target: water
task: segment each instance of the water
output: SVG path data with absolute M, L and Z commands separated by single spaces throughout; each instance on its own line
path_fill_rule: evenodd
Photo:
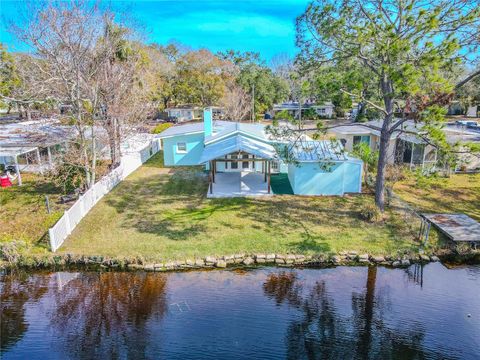
M 480 265 L 448 269 L 438 262 L 423 266 L 412 266 L 408 269 L 353 267 L 308 270 L 268 268 L 246 271 L 216 271 L 161 274 L 157 273 L 99 273 L 91 272 L 23 273 L 1 276 L 1 337 L 2 359 L 215 359 L 429 359 L 480 359 Z

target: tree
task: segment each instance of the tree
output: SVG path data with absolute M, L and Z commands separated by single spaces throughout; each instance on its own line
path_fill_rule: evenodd
M 149 61 L 146 81 L 150 84 L 148 86 L 150 93 L 150 99 L 154 102 L 159 102 L 159 109 L 164 110 L 168 107 L 170 103 L 175 103 L 179 97 L 177 85 L 178 76 L 176 62 L 181 54 L 179 49 L 174 44 L 170 44 L 164 47 L 155 44 L 144 48 L 148 55 Z
M 145 119 L 151 108 L 152 103 L 148 99 L 148 91 L 144 77 L 148 61 L 148 57 L 141 46 L 129 39 L 131 30 L 115 23 L 113 16 L 106 15 L 104 19 L 104 34 L 99 40 L 95 52 L 95 59 L 98 69 L 92 79 L 91 89 L 95 91 L 97 122 L 105 129 L 108 136 L 111 162 L 113 167 L 117 166 L 120 162 L 122 141 L 128 135 L 129 130 Z
M 378 151 L 372 150 L 369 143 L 361 142 L 359 144 L 355 145 L 352 154 L 357 157 L 363 161 L 363 166 L 364 178 L 368 186 L 369 174 L 374 170 L 378 163 Z
M 234 65 L 227 61 L 223 61 L 206 49 L 202 49 L 197 51 L 190 51 L 181 56 L 176 62 L 177 74 L 177 82 L 176 86 L 177 96 L 177 102 L 189 103 L 204 106 L 215 105 L 223 95 L 226 82 L 231 79 L 235 71 Z
M 93 58 L 94 50 L 102 33 L 102 20 L 101 13 L 98 7 L 89 3 L 80 1 L 69 2 L 32 4 L 27 10 L 25 23 L 11 24 L 10 29 L 18 38 L 32 48 L 35 61 L 30 63 L 28 69 L 42 80 L 47 89 L 49 97 L 59 104 L 68 104 L 72 110 L 71 122 L 75 127 L 78 133 L 78 139 L 72 147 L 77 151 L 76 163 L 81 164 L 84 171 L 87 186 L 93 186 L 95 179 L 95 170 L 96 166 L 95 147 L 88 138 L 93 138 L 93 106 L 96 102 L 95 93 L 89 86 L 98 68 Z
M 254 97 L 255 113 L 263 113 L 272 108 L 273 104 L 283 101 L 288 97 L 288 85 L 284 80 L 274 74 L 270 68 L 253 63 L 249 63 L 239 70 L 240 72 L 237 77 L 237 83 L 247 92 L 251 94 L 254 88 Z
M 394 131 L 400 130 L 401 124 L 408 120 L 407 115 L 395 122 L 394 112 L 399 111 L 404 114 L 414 113 L 417 121 L 429 124 L 433 128 L 439 120 L 439 116 L 430 117 L 429 108 L 433 106 L 445 105 L 449 100 L 456 86 L 444 76 L 454 64 L 462 61 L 462 56 L 471 49 L 472 39 L 472 29 L 478 29 L 480 14 L 479 1 L 447 0 L 418 0 L 402 1 L 384 0 L 346 1 L 320 0 L 309 5 L 304 13 L 297 20 L 297 44 L 301 47 L 303 57 L 318 64 L 333 64 L 348 60 L 358 62 L 366 70 L 368 75 L 377 84 L 378 96 L 370 96 L 356 92 L 346 92 L 357 97 L 382 113 L 382 121 L 375 193 L 376 204 L 383 212 L 385 201 L 385 170 L 390 137 Z
M 21 117 L 25 116 L 29 120 L 31 116 L 31 109 L 35 106 L 39 106 L 40 103 L 47 103 L 49 96 L 45 75 L 39 69 L 43 70 L 48 66 L 45 62 L 28 54 L 22 53 L 9 53 L 4 46 L 0 43 L 0 71 L 1 75 L 0 84 L 0 97 L 4 106 L 10 111 L 12 107 L 17 108 Z
M 230 120 L 240 121 L 245 120 L 250 112 L 251 96 L 241 87 L 233 81 L 226 85 L 224 95 L 220 100 L 220 104 L 224 109 L 225 117 Z

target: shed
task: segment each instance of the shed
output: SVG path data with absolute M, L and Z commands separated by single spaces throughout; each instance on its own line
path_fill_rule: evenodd
M 330 140 L 322 141 L 301 141 L 293 146 L 291 150 L 296 161 L 289 163 L 288 168 L 288 178 L 294 193 L 300 195 L 343 195 L 346 193 L 357 193 L 361 192 L 361 186 L 363 163 L 361 160 L 348 156 L 343 150 L 342 146 L 339 142 Z

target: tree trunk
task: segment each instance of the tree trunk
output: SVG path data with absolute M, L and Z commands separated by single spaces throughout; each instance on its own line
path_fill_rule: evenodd
M 369 266 L 368 269 L 365 297 L 365 301 L 363 309 L 364 311 L 364 326 L 361 332 L 360 340 L 358 344 L 358 358 L 363 359 L 370 359 L 369 354 L 371 347 L 372 331 L 373 319 L 375 303 L 375 290 L 377 270 L 377 266 Z
M 385 207 L 385 172 L 388 158 L 388 154 L 391 132 L 390 134 L 390 129 L 393 118 L 393 101 L 392 97 L 393 91 L 393 84 L 387 79 L 383 79 L 381 83 L 381 88 L 384 95 L 384 102 L 386 114 L 383 123 L 380 137 L 379 156 L 375 188 L 375 202 L 378 208 L 383 212 Z

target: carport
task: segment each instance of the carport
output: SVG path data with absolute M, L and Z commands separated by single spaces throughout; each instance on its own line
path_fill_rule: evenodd
M 227 197 L 258 196 L 271 195 L 270 177 L 271 171 L 271 161 L 275 159 L 276 152 L 272 145 L 239 134 L 234 136 L 223 139 L 205 146 L 200 162 L 202 164 L 208 164 L 209 176 L 209 189 L 206 197 Z M 230 164 L 230 171 L 221 172 L 217 171 L 219 163 L 224 164 Z M 261 171 L 257 171 L 255 166 L 244 166 L 252 162 L 255 164 L 261 163 Z M 243 171 L 244 168 L 252 169 L 248 171 Z

